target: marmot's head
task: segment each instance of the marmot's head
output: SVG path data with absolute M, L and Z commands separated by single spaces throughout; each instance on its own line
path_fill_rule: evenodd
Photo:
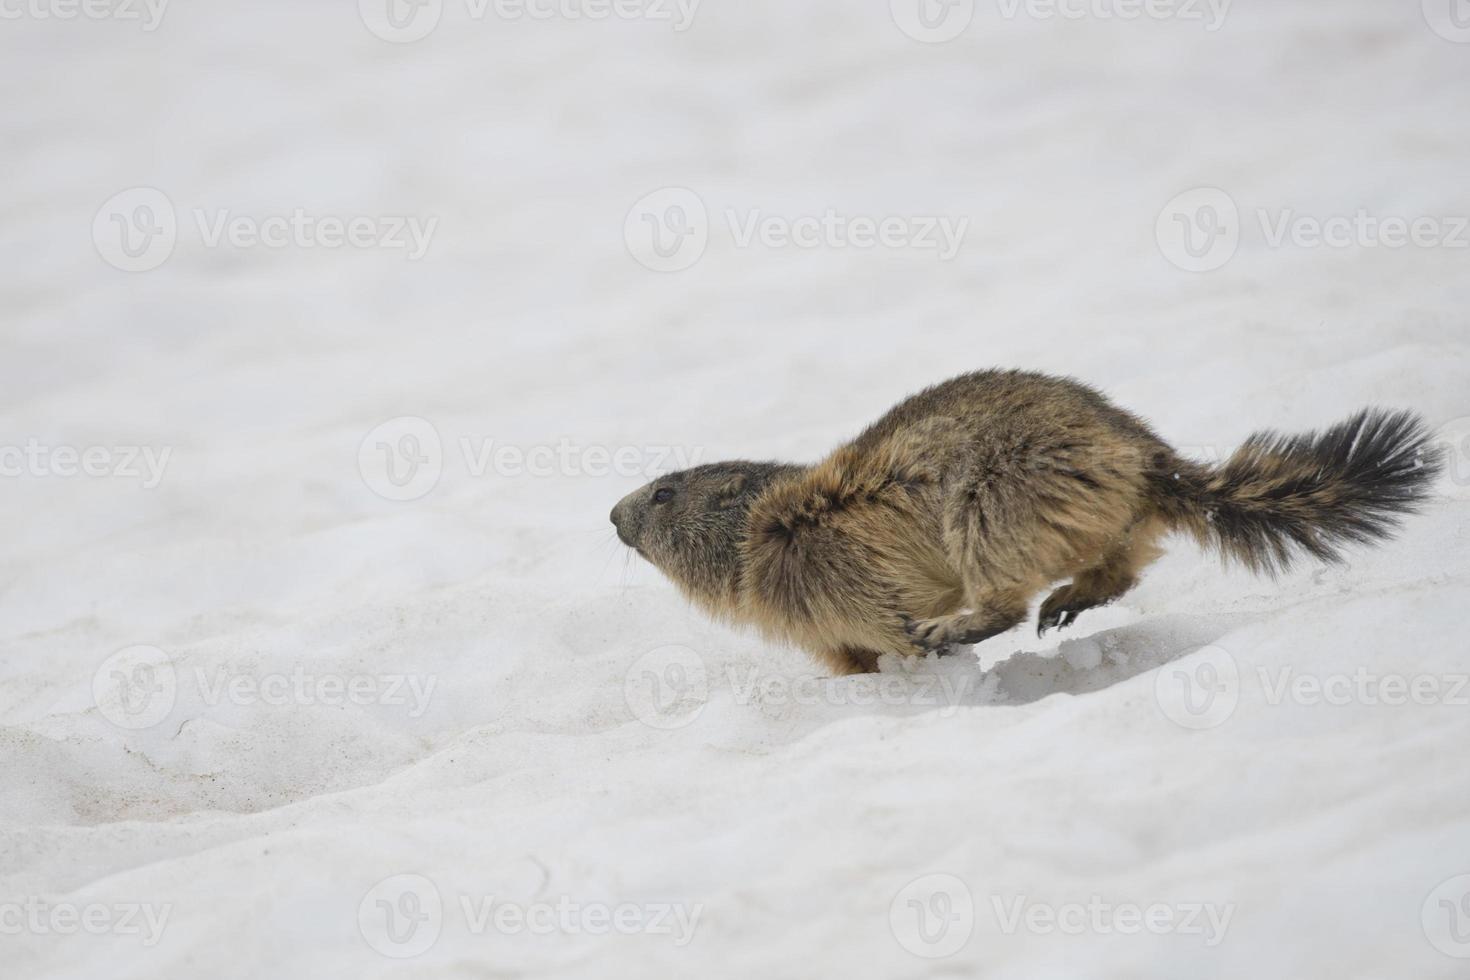
M 801 467 L 784 464 L 736 461 L 709 464 L 662 476 L 622 499 L 609 515 L 621 541 L 636 550 L 692 598 L 717 611 L 727 611 L 738 594 L 741 547 L 746 531 L 746 517 L 751 504 L 774 477 L 801 472 Z

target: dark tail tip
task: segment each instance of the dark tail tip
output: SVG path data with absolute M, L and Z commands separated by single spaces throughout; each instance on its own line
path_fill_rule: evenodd
M 1445 462 L 1422 418 L 1412 412 L 1366 409 L 1324 431 L 1289 435 L 1268 431 L 1252 435 L 1224 464 L 1190 486 L 1184 523 L 1200 537 L 1253 570 L 1272 574 L 1285 568 L 1302 552 L 1323 561 L 1342 561 L 1342 546 L 1380 541 L 1392 535 L 1402 515 L 1416 511 L 1430 495 L 1432 484 Z

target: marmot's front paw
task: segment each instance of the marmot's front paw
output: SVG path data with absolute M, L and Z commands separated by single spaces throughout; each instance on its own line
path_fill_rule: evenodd
M 901 619 L 904 630 L 910 641 L 921 653 L 937 652 L 942 656 L 952 652 L 950 636 L 952 621 L 960 617 L 944 617 L 919 620 L 903 615 Z
M 925 653 L 936 651 L 942 656 L 953 652 L 953 647 L 974 645 L 1008 630 L 1024 617 L 1024 606 L 1018 611 L 1005 612 L 966 609 L 957 614 L 929 619 L 914 620 L 907 616 L 901 617 L 906 635 L 917 649 Z

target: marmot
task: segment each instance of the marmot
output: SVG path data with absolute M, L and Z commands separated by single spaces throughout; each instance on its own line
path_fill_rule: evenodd
M 1384 539 L 1426 496 L 1441 463 L 1422 421 L 1414 413 L 1365 410 L 1323 432 L 1298 435 L 1255 433 L 1221 466 L 1183 460 L 1143 422 L 1079 381 L 1020 371 L 982 371 L 946 381 L 905 400 L 854 439 L 814 466 L 738 461 L 704 465 L 661 477 L 619 501 L 610 514 L 620 539 L 665 573 L 694 602 L 720 619 L 757 626 L 768 637 L 802 646 L 840 674 L 873 671 L 883 653 L 914 654 L 976 643 L 1023 623 L 1031 600 L 1049 585 L 1065 580 L 1040 606 L 1038 632 L 1068 625 L 1080 612 L 1116 600 L 1135 584 L 1142 569 L 1161 554 L 1159 538 L 1176 529 L 1257 572 L 1273 574 L 1299 555 L 1336 562 L 1341 545 Z

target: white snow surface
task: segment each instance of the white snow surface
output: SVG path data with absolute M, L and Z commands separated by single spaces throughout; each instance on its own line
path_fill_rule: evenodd
M 1470 649 L 1470 465 L 1461 442 L 1433 503 L 1390 544 L 1271 581 L 1228 571 L 1181 540 L 1125 600 L 1041 641 L 1026 626 L 945 661 L 886 663 L 882 682 L 820 679 L 804 655 L 707 621 L 612 535 L 606 512 L 643 474 L 592 474 L 601 453 L 632 447 L 641 468 L 731 457 L 814 460 L 924 384 L 994 365 L 1084 377 L 1194 454 L 1225 453 L 1253 430 L 1319 428 L 1367 404 L 1416 408 L 1451 441 L 1470 434 L 1470 248 L 1270 245 L 1256 215 L 1451 217 L 1468 213 L 1470 46 L 1441 35 L 1417 0 L 1240 0 L 1217 31 L 1181 18 L 1036 17 L 984 2 L 962 36 L 940 45 L 906 37 L 887 3 L 707 0 L 686 32 L 653 20 L 475 17 L 451 0 L 436 31 L 416 43 L 385 44 L 344 0 L 172 4 L 155 32 L 118 19 L 7 18 L 0 26 L 3 131 L 0 444 L 169 449 L 161 482 L 33 473 L 0 478 L 0 974 L 38 978 L 519 977 L 1453 978 L 1470 969 L 1470 766 Z M 408 216 L 439 219 L 426 257 L 372 249 L 206 247 L 192 212 Z M 738 246 L 724 213 L 949 216 L 971 222 L 951 262 L 922 249 Z M 128 273 L 103 262 L 90 229 L 105 200 L 139 185 L 163 190 L 179 213 L 178 247 L 159 269 Z M 624 218 L 644 194 L 687 187 L 709 208 L 709 249 L 685 271 L 652 272 L 629 254 Z M 1156 243 L 1155 219 L 1177 193 L 1220 187 L 1241 209 L 1240 250 L 1219 270 L 1184 272 Z M 413 501 L 375 493 L 369 432 L 405 415 L 430 421 L 444 446 L 438 485 Z M 146 728 L 118 725 L 108 658 L 139 645 L 162 651 L 166 714 Z M 571 448 L 541 476 L 475 460 L 486 445 Z M 1181 725 L 1171 685 L 1207 682 L 1222 701 Z M 514 923 L 550 906 L 561 916 L 548 930 Z M 1393 677 L 1433 695 L 1393 704 Z

